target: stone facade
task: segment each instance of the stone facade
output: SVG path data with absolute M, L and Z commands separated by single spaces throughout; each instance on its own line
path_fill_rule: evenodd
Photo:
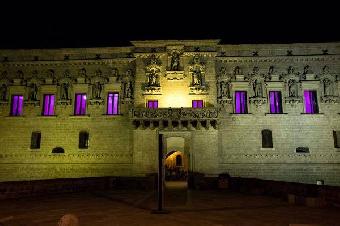
M 207 176 L 215 176 L 226 171 L 232 176 L 248 177 L 295 182 L 312 183 L 321 180 L 330 185 L 340 185 L 340 150 L 334 141 L 333 131 L 340 131 L 339 101 L 340 79 L 340 43 L 230 45 L 220 44 L 219 40 L 166 41 L 133 41 L 129 47 L 40 50 L 0 50 L 0 85 L 1 89 L 0 112 L 0 181 L 10 181 L 109 176 L 141 177 L 157 171 L 158 134 L 164 134 L 164 154 L 176 149 L 182 152 L 189 158 L 189 171 L 203 173 Z M 318 114 L 305 114 L 304 90 L 317 91 Z M 269 91 L 280 91 L 282 96 L 282 114 L 269 114 Z M 248 114 L 235 114 L 235 91 L 247 91 Z M 55 112 L 54 116 L 42 116 L 44 94 L 52 94 L 56 96 Z M 107 115 L 108 95 L 111 91 L 119 94 L 119 115 Z M 23 115 L 11 116 L 12 95 L 24 95 Z M 86 93 L 86 115 L 74 115 L 76 93 Z M 272 130 L 273 148 L 263 148 L 261 130 Z M 31 132 L 41 132 L 41 148 L 31 149 Z M 79 135 L 83 130 L 89 134 L 88 149 L 78 148 Z M 158 109 L 147 109 L 147 102 L 158 100 Z M 205 108 L 192 108 L 193 100 L 202 100 Z M 309 147 L 309 153 L 296 153 L 297 147 Z M 56 146 L 63 148 L 66 153 L 51 153 Z

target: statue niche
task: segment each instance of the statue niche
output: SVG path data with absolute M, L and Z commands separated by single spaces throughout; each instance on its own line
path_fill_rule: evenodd
M 291 79 L 289 80 L 288 81 L 288 97 L 293 97 L 297 98 L 298 96 L 298 84 L 296 80 L 295 79 Z
M 7 101 L 7 88 L 6 84 L 2 84 L 0 88 L 0 101 L 4 101 L 3 102 Z
M 161 90 L 160 80 L 161 68 L 161 61 L 157 58 L 155 54 L 152 54 L 149 58 L 145 68 L 146 79 L 146 83 L 143 84 L 142 88 L 144 92 L 144 94 L 160 94 Z M 129 84 L 128 87 L 130 86 Z
M 63 101 L 67 101 L 71 99 L 70 96 L 71 98 L 70 87 L 70 83 L 65 81 L 60 84 L 60 100 Z
M 323 84 L 323 88 L 324 96 L 326 97 L 335 96 L 334 93 L 335 95 L 334 88 L 334 83 L 331 79 L 327 78 L 325 78 L 325 80 L 324 78 L 322 82 Z
M 28 100 L 31 101 L 37 101 L 38 87 L 36 83 L 31 83 L 28 87 Z
M 179 71 L 180 69 L 180 54 L 178 52 L 174 51 L 171 56 L 170 69 L 172 71 Z
M 102 95 L 103 85 L 98 81 L 96 81 L 92 86 L 92 98 L 95 99 L 101 99 Z

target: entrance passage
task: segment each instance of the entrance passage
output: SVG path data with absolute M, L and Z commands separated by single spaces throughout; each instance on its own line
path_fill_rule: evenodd
M 186 182 L 187 181 L 188 171 L 188 162 L 187 158 L 182 152 L 178 151 L 171 151 L 166 155 L 165 162 L 165 180 L 168 181 L 182 181 Z
M 166 155 L 165 160 L 164 169 L 165 167 L 165 207 L 174 207 L 185 206 L 187 203 L 187 192 L 188 184 L 187 186 L 188 172 L 188 159 L 185 154 L 179 151 L 171 151 Z

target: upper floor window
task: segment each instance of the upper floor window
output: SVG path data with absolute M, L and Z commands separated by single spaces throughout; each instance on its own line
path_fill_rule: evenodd
M 75 110 L 74 114 L 77 115 L 85 115 L 86 113 L 86 94 L 76 94 L 75 97 Z
M 270 106 L 270 113 L 282 113 L 282 101 L 281 92 L 279 91 L 271 91 L 269 92 Z
M 158 107 L 158 100 L 148 100 L 147 105 L 148 108 L 151 109 L 157 109 Z
M 192 108 L 203 108 L 203 100 L 192 100 Z
M 14 116 L 21 116 L 23 112 L 23 95 L 14 95 L 12 96 L 11 105 L 11 115 Z
M 43 115 L 46 116 L 53 116 L 54 114 L 55 97 L 55 95 L 53 94 L 46 94 L 44 95 L 43 104 Z
M 309 90 L 305 90 L 304 93 L 305 112 L 305 113 L 312 114 L 320 113 L 319 112 L 317 100 L 317 92 L 315 91 Z
M 107 106 L 107 114 L 110 115 L 118 115 L 119 113 L 118 107 L 119 105 L 119 94 L 117 93 L 108 93 Z
M 235 113 L 244 114 L 248 113 L 247 106 L 247 92 L 245 91 L 236 91 L 235 94 Z

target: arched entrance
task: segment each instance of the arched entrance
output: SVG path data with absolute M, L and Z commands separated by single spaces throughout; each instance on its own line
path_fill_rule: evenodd
M 182 152 L 180 151 L 175 150 L 168 152 L 165 157 L 164 165 L 165 173 L 165 181 L 187 181 L 188 171 L 188 159 L 186 155 Z

